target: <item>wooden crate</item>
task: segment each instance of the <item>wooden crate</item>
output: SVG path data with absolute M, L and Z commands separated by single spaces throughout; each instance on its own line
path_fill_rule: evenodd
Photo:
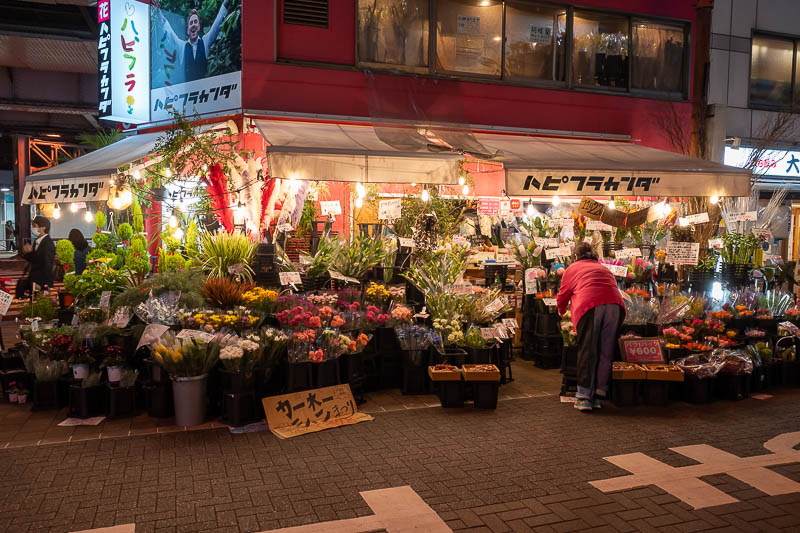
M 462 368 L 465 381 L 500 381 L 500 374 L 499 370 L 495 365 L 475 364 L 465 364 Z
M 456 367 L 452 367 L 452 369 L 441 369 L 437 370 L 435 366 L 428 366 L 428 375 L 432 381 L 460 381 L 462 377 L 462 371 Z
M 612 369 L 612 378 L 616 380 L 645 380 L 647 374 L 646 369 L 639 365 L 621 362 L 614 362 Z
M 682 382 L 684 378 L 683 371 L 675 365 L 665 364 L 647 364 L 642 366 L 644 366 L 646 370 L 646 379 L 653 381 L 671 381 Z

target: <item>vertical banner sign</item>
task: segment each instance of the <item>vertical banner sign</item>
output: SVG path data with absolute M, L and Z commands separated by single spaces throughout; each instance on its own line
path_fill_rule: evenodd
M 138 0 L 98 0 L 98 26 L 99 30 L 98 43 L 99 77 L 99 118 L 134 124 L 144 123 L 150 120 L 149 108 L 150 60 L 150 32 L 149 3 Z

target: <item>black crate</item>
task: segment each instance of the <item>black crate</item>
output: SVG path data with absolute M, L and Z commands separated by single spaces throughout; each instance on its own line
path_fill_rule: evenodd
M 754 365 L 752 374 L 750 374 L 750 388 L 751 392 L 756 393 L 767 390 L 772 384 L 770 378 L 771 378 L 770 373 L 766 367 L 762 365 Z
M 535 315 L 536 319 L 535 323 L 534 332 L 535 336 L 550 337 L 558 336 L 560 339 L 560 318 L 557 314 L 539 313 Z
M 255 420 L 256 404 L 255 395 L 251 392 L 235 393 L 225 394 L 223 397 L 222 421 L 233 427 L 241 427 Z
M 499 386 L 499 381 L 473 381 L 471 382 L 474 407 L 485 409 L 496 409 L 498 400 Z
M 464 382 L 460 380 L 458 381 L 441 381 L 435 382 L 439 399 L 443 408 L 463 408 L 465 399 Z
M 649 380 L 644 382 L 643 391 L 642 396 L 646 405 L 653 406 L 666 406 L 669 401 L 669 381 L 657 381 Z
M 313 364 L 314 372 L 314 382 L 315 388 L 319 388 L 341 384 L 340 377 L 339 358 L 332 359 L 319 363 Z
M 33 410 L 59 409 L 63 405 L 59 393 L 59 385 L 58 381 L 35 381 L 33 388 Z
M 147 411 L 150 417 L 159 418 L 167 418 L 173 416 L 174 412 L 173 402 L 172 385 L 171 381 L 166 381 L 159 383 L 149 383 L 143 386 Z
M 220 388 L 223 394 L 249 392 L 253 390 L 253 384 L 252 375 L 248 378 L 242 371 L 232 371 L 221 368 L 217 370 L 220 384 Z
M 641 380 L 612 380 L 612 399 L 615 406 L 622 407 L 637 406 L 640 402 Z
M 713 399 L 713 394 L 716 377 L 709 377 L 700 379 L 691 374 L 684 375 L 684 400 L 689 403 L 700 404 L 711 403 Z
M 286 392 L 292 392 L 309 389 L 313 388 L 314 376 L 314 371 L 310 362 L 295 363 L 289 362 L 286 368 Z
M 781 379 L 781 385 L 787 387 L 800 387 L 800 361 L 784 361 L 782 366 Z
M 429 390 L 427 370 L 425 366 L 416 367 L 408 366 L 404 366 L 402 371 L 403 379 L 401 391 L 405 395 L 414 395 L 429 394 Z
M 71 385 L 69 389 L 69 397 L 68 416 L 79 418 L 87 418 L 104 415 L 106 413 L 105 396 L 105 391 L 103 386 L 99 385 L 91 387 L 84 387 L 81 385 Z
M 748 397 L 750 393 L 750 386 L 751 378 L 750 374 L 736 374 L 721 372 L 716 375 L 715 392 L 715 396 L 720 399 L 732 401 L 740 400 Z
M 466 362 L 469 364 L 489 364 L 493 363 L 492 357 L 494 350 L 492 347 L 482 348 L 468 348 L 465 349 L 467 353 Z
M 106 384 L 107 392 L 107 414 L 108 418 L 116 418 L 131 417 L 135 416 L 137 412 L 136 407 L 136 391 L 135 387 L 124 388 L 116 386 L 110 384 Z

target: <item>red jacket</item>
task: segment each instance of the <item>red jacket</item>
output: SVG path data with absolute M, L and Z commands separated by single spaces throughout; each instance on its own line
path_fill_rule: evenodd
M 616 280 L 609 270 L 596 260 L 584 259 L 573 263 L 566 270 L 563 275 L 557 299 L 558 310 L 561 315 L 566 312 L 568 303 L 571 299 L 571 309 L 572 321 L 576 329 L 583 315 L 593 307 L 604 304 L 617 304 L 622 306 L 624 316 L 624 302 L 618 288 Z

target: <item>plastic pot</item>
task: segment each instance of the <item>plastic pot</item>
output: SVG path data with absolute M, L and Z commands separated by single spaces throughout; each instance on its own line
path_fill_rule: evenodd
M 73 377 L 76 380 L 82 380 L 86 378 L 89 372 L 89 365 L 85 364 L 75 364 L 77 365 L 72 365 Z
M 107 378 L 110 383 L 116 383 L 120 381 L 123 367 L 117 366 L 108 366 L 107 369 Z
M 204 423 L 206 408 L 206 396 L 207 374 L 202 375 L 190 377 L 173 377 L 173 395 L 175 415 L 175 422 L 177 426 L 195 426 Z

